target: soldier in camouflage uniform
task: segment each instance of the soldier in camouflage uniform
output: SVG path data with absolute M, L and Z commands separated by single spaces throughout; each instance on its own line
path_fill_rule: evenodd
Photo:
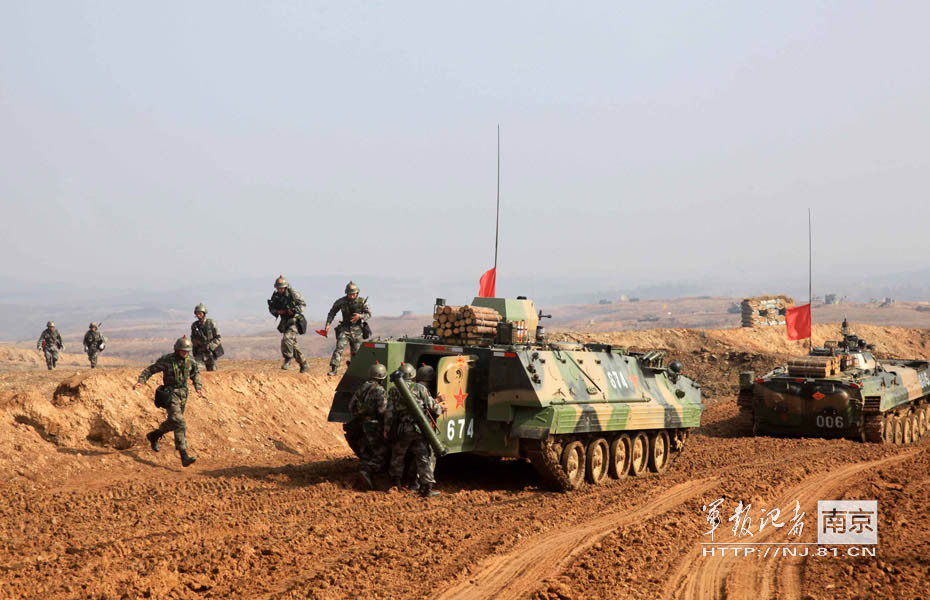
M 341 312 L 342 320 L 336 328 L 337 343 L 331 358 L 329 375 L 336 376 L 342 355 L 347 345 L 350 346 L 351 356 L 355 356 L 361 346 L 363 339 L 363 323 L 372 317 L 366 299 L 359 299 L 359 287 L 350 280 L 345 289 L 345 296 L 335 301 L 328 314 L 325 326 L 325 330 L 328 335 L 333 320 L 337 313 Z
M 298 346 L 298 331 L 297 318 L 303 319 L 302 314 L 306 304 L 301 295 L 290 287 L 287 281 L 282 275 L 275 282 L 275 292 L 268 301 L 269 312 L 273 315 L 281 317 L 277 328 L 283 335 L 281 345 L 281 350 L 284 360 L 281 368 L 287 370 L 292 358 L 296 358 L 299 364 L 301 373 L 307 372 L 309 366 Z
M 89 325 L 89 329 L 85 334 L 83 341 L 84 350 L 87 354 L 91 368 L 96 368 L 97 364 L 97 356 L 102 350 L 102 346 L 106 343 L 106 339 L 98 331 L 98 324 L 91 322 Z
M 433 474 L 434 463 L 431 457 L 432 451 L 395 385 L 388 394 L 387 409 L 385 414 L 384 437 L 392 442 L 389 474 L 394 487 L 401 487 L 405 456 L 408 450 L 412 453 L 416 465 L 417 475 L 420 485 L 419 492 L 421 496 L 430 497 L 439 495 L 433 488 L 435 481 Z M 404 362 L 399 368 L 405 380 L 409 382 L 411 393 L 425 414 L 435 419 L 446 411 L 442 396 L 434 400 L 425 386 L 420 383 L 413 382 L 416 373 L 413 366 Z
M 53 321 L 47 321 L 47 327 L 41 334 L 37 342 L 37 349 L 43 351 L 48 369 L 53 370 L 56 366 L 59 355 L 59 350 L 63 351 L 65 347 Z
M 435 372 L 434 368 L 423 363 L 416 371 L 415 381 L 419 384 L 426 387 L 428 392 L 431 382 L 435 380 Z M 416 469 L 413 463 L 413 458 L 409 451 L 406 458 L 407 466 L 407 470 L 415 475 L 412 479 L 410 485 L 410 489 L 418 489 L 424 482 L 419 482 L 416 473 Z M 430 473 L 434 472 L 437 460 L 436 452 L 430 452 Z
M 162 398 L 160 404 L 167 412 L 167 418 L 157 429 L 150 432 L 146 436 L 153 450 L 159 452 L 159 439 L 169 432 L 174 431 L 175 448 L 179 453 L 184 468 L 194 463 L 196 458 L 188 454 L 184 413 L 188 396 L 187 379 L 191 380 L 199 397 L 204 398 L 199 365 L 189 354 L 192 350 L 192 345 L 186 336 L 177 340 L 174 346 L 174 352 L 163 356 L 141 372 L 133 389 L 137 389 L 142 385 L 154 374 L 159 372 L 163 373 L 163 384 L 156 393 L 156 399 Z
M 193 346 L 193 354 L 195 359 L 206 367 L 206 371 L 217 371 L 217 359 L 213 352 L 221 345 L 221 336 L 217 326 L 213 320 L 206 318 L 207 308 L 204 304 L 200 302 L 193 311 L 197 319 L 191 326 L 191 339 Z
M 389 449 L 382 434 L 384 427 L 384 418 L 387 407 L 387 403 L 384 386 L 388 374 L 385 366 L 377 362 L 369 368 L 369 380 L 363 383 L 350 399 L 348 409 L 354 418 L 346 426 L 347 439 L 352 431 L 357 437 L 361 465 L 360 476 L 368 489 L 374 489 L 372 476 L 383 469 Z

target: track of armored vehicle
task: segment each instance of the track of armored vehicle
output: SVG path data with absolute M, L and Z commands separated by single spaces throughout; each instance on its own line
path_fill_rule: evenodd
M 849 438 L 869 442 L 902 445 L 916 443 L 930 435 L 930 362 L 921 360 L 877 359 L 872 354 L 873 347 L 848 331 L 848 324 L 844 320 L 841 341 L 827 342 L 823 348 L 813 348 L 807 357 L 794 359 L 757 379 L 752 372 L 741 373 L 738 401 L 741 417 L 754 434 L 766 434 Z
M 675 360 L 666 366 L 664 351 L 633 352 L 603 344 L 547 343 L 533 303 L 527 299 L 475 298 L 473 305 L 499 313 L 501 322 L 483 339 L 461 340 L 437 335 L 435 328 L 427 327 L 423 337 L 367 341 L 353 360 L 336 390 L 328 420 L 345 423 L 351 419 L 347 406 L 353 392 L 361 385 L 371 364 L 378 360 L 393 372 L 402 362 L 432 366 L 437 374 L 430 393 L 446 397 L 448 412 L 424 433 L 437 454 L 466 453 L 528 458 L 548 486 L 569 490 L 615 478 L 665 472 L 683 448 L 690 429 L 699 426 L 703 408 L 698 384 L 681 374 L 681 363 Z M 404 385 L 400 378 L 392 378 L 388 385 Z

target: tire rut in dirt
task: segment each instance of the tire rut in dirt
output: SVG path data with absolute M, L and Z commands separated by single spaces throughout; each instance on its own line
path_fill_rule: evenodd
M 532 538 L 523 542 L 506 554 L 489 558 L 470 579 L 454 586 L 438 596 L 444 600 L 484 597 L 492 597 L 500 599 L 516 599 L 533 589 L 540 581 L 558 572 L 575 556 L 618 527 L 631 522 L 660 514 L 712 488 L 714 481 L 709 479 L 682 483 L 660 492 L 647 502 L 629 512 L 607 514 L 562 530 L 556 533 Z
M 709 597 L 746 598 L 756 600 L 770 597 L 775 591 L 773 569 L 777 561 L 753 557 L 745 558 L 712 556 L 704 557 L 700 544 L 680 560 L 680 565 L 669 582 L 665 598 L 685 599 L 689 600 Z M 862 463 L 849 464 L 825 474 L 816 474 L 783 492 L 773 506 L 782 507 L 795 500 L 801 502 L 802 508 L 809 506 L 830 492 L 853 480 L 855 476 L 863 471 L 908 458 L 912 453 L 904 453 Z M 768 541 L 781 530 L 771 527 L 766 531 L 758 533 L 751 541 L 758 543 Z

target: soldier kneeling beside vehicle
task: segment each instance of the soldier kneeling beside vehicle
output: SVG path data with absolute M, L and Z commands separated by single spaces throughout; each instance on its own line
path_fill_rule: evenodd
M 392 488 L 402 488 L 404 472 L 412 466 L 416 471 L 412 481 L 422 497 L 434 497 L 440 494 L 432 489 L 435 484 L 434 473 L 436 462 L 433 450 L 422 432 L 423 427 L 436 425 L 419 420 L 421 415 L 433 421 L 446 412 L 442 396 L 433 399 L 423 381 L 429 381 L 433 373 L 432 367 L 424 366 L 417 372 L 409 363 L 403 363 L 391 377 L 394 385 L 385 399 L 384 387 L 387 377 L 386 367 L 376 361 L 368 370 L 369 377 L 350 398 L 348 408 L 353 417 L 344 427 L 348 443 L 360 458 L 360 477 L 368 489 L 374 489 L 373 477 L 388 464 Z M 410 407 L 412 402 L 416 403 L 420 416 Z

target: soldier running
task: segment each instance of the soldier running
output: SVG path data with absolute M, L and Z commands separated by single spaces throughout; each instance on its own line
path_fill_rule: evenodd
M 59 350 L 63 351 L 65 347 L 53 321 L 48 321 L 46 329 L 41 333 L 37 343 L 37 349 L 43 351 L 45 358 L 48 370 L 53 370 L 56 366 L 59 356 Z
M 203 303 L 199 303 L 193 311 L 197 319 L 191 326 L 191 339 L 193 346 L 193 354 L 195 359 L 206 367 L 206 371 L 217 371 L 217 359 L 215 352 L 221 344 L 221 336 L 218 328 L 213 319 L 206 318 L 207 308 Z
M 159 442 L 160 438 L 169 432 L 174 431 L 175 448 L 179 453 L 183 467 L 187 467 L 195 462 L 196 458 L 188 454 L 184 413 L 188 396 L 187 379 L 191 380 L 199 397 L 204 398 L 199 365 L 189 354 L 193 348 L 186 336 L 176 340 L 173 353 L 164 355 L 140 373 L 138 380 L 132 389 L 137 389 L 156 373 L 163 372 L 163 383 L 156 392 L 156 405 L 167 410 L 167 419 L 155 430 L 149 432 L 146 436 L 154 452 L 160 451 Z
M 359 298 L 359 286 L 350 280 L 345 289 L 345 296 L 335 301 L 328 314 L 325 326 L 325 333 L 329 333 L 332 322 L 337 313 L 342 312 L 342 320 L 336 328 L 336 346 L 331 358 L 329 375 L 336 376 L 342 355 L 348 344 L 351 354 L 353 358 L 360 348 L 364 338 L 363 327 L 367 327 L 366 321 L 371 318 L 371 313 L 366 300 Z
M 268 301 L 269 312 L 273 315 L 281 318 L 277 328 L 283 335 L 281 343 L 281 350 L 284 360 L 281 368 L 287 371 L 292 358 L 296 358 L 300 366 L 300 374 L 308 371 L 309 366 L 298 346 L 298 319 L 305 321 L 302 314 L 306 304 L 301 295 L 290 287 L 286 279 L 281 275 L 275 282 L 275 292 Z
M 376 362 L 368 370 L 369 379 L 358 388 L 349 401 L 348 410 L 354 417 L 346 426 L 347 439 L 352 436 L 358 449 L 361 464 L 360 473 L 361 478 L 368 489 L 374 489 L 373 475 L 383 469 L 389 449 L 382 434 L 387 403 L 384 386 L 387 376 L 387 371 L 384 365 Z
M 89 360 L 91 369 L 96 368 L 99 353 L 104 349 L 106 341 L 103 335 L 98 332 L 98 323 L 90 322 L 89 329 L 85 334 L 83 341 L 83 346 Z
M 393 487 L 401 488 L 405 457 L 409 449 L 415 462 L 419 484 L 419 494 L 424 497 L 438 496 L 439 492 L 432 489 L 435 483 L 433 473 L 434 463 L 431 457 L 432 450 L 395 385 L 388 394 L 387 408 L 384 423 L 384 437 L 392 443 L 389 473 Z M 399 369 L 405 381 L 410 382 L 410 391 L 424 413 L 436 419 L 446 411 L 442 394 L 433 400 L 424 384 L 413 382 L 416 372 L 413 366 L 408 363 L 402 363 Z

